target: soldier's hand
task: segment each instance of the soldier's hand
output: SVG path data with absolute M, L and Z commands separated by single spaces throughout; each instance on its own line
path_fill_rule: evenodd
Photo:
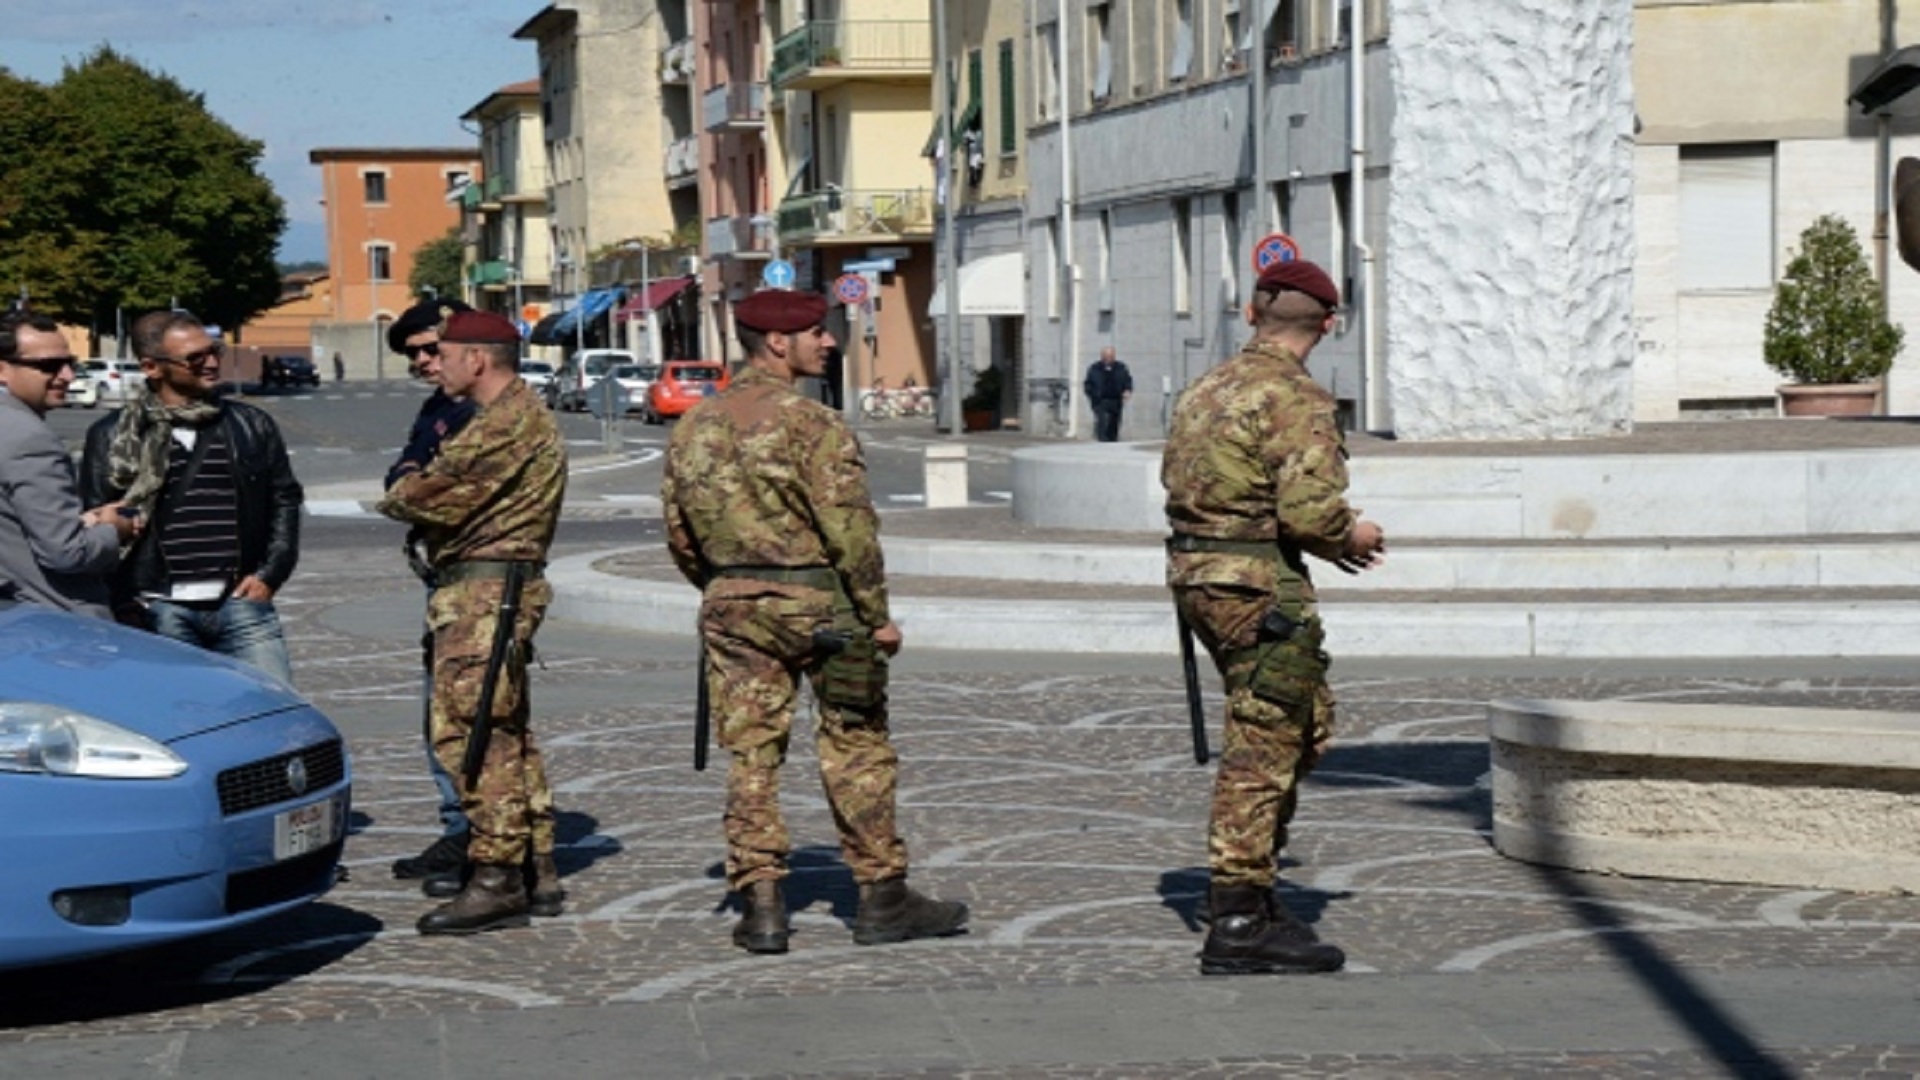
M 873 639 L 876 645 L 888 656 L 896 655 L 902 646 L 903 638 L 901 631 L 895 623 L 891 621 L 873 631 Z
M 1347 537 L 1340 556 L 1335 563 L 1336 567 L 1349 574 L 1355 574 L 1378 565 L 1383 561 L 1385 546 L 1383 531 L 1377 523 L 1362 520 L 1357 521 Z

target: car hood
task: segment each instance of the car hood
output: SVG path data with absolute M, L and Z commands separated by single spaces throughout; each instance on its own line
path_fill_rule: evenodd
M 0 699 L 44 702 L 86 713 L 165 743 L 304 704 L 295 691 L 251 666 L 152 634 L 103 620 L 30 604 L 0 605 Z

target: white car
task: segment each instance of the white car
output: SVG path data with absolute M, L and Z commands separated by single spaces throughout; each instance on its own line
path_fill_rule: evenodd
M 659 376 L 659 365 L 628 363 L 619 365 L 611 369 L 606 376 L 619 384 L 627 394 L 628 400 L 627 412 L 635 412 L 644 410 L 650 386 Z
M 523 357 L 519 363 L 519 373 L 521 377 L 534 392 L 550 402 L 554 377 L 554 366 L 547 362 Z
M 84 363 L 79 365 L 68 386 L 65 401 L 67 407 L 95 408 L 98 403 L 98 386 L 91 372 Z
M 558 408 L 565 410 L 584 411 L 587 407 L 587 395 L 609 369 L 624 364 L 638 364 L 639 358 L 631 351 L 612 349 L 585 349 L 569 357 L 557 373 L 553 398 Z
M 85 374 L 91 386 L 91 400 L 84 402 L 84 407 L 92 407 L 97 403 L 117 404 L 123 404 L 144 378 L 140 365 L 137 361 L 114 359 L 91 359 L 84 362 Z

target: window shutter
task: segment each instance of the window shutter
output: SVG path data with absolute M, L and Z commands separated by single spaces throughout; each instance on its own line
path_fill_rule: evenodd
M 1017 151 L 1017 122 L 1016 75 L 1014 63 L 1014 42 L 1010 39 L 1001 41 L 998 46 L 1000 110 L 1000 131 L 999 150 L 1002 155 L 1011 155 Z
M 1682 148 L 1680 162 L 1679 238 L 1678 278 L 1681 290 L 1765 289 L 1773 285 L 1773 146 L 1746 145 Z

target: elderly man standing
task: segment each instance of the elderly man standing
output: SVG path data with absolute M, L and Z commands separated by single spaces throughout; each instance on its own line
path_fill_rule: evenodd
M 732 754 L 725 815 L 727 884 L 741 896 L 744 914 L 733 932 L 734 942 L 751 953 L 784 953 L 791 930 L 782 887 L 791 845 L 778 805 L 778 770 L 786 758 L 798 677 L 810 680 L 818 712 L 816 741 L 821 776 L 860 899 L 853 931 L 855 944 L 873 945 L 961 933 L 968 915 L 965 904 L 930 899 L 907 887 L 908 853 L 895 828 L 896 755 L 888 735 L 887 658 L 901 648 L 901 633 L 890 617 L 878 529 L 859 445 L 838 415 L 793 389 L 798 377 L 822 375 L 833 338 L 822 326 L 827 304 L 819 295 L 773 290 L 757 293 L 735 306 L 735 322 L 749 365 L 726 391 L 697 405 L 680 421 L 670 440 L 662 497 L 671 553 L 680 571 L 703 593 L 700 627 L 721 744 Z
M 1118 440 L 1123 410 L 1133 391 L 1132 377 L 1125 364 L 1117 361 L 1114 347 L 1102 347 L 1098 361 L 1089 368 L 1082 387 L 1096 418 L 1096 441 L 1113 442 Z
M 1305 359 L 1333 325 L 1339 292 L 1323 270 L 1298 260 L 1263 271 L 1246 314 L 1255 334 L 1235 358 L 1209 371 L 1182 393 L 1161 466 L 1169 525 L 1167 577 L 1185 634 L 1190 627 L 1213 657 L 1228 692 L 1226 728 L 1215 785 L 1209 833 L 1211 928 L 1200 955 L 1203 974 L 1311 973 L 1338 970 L 1345 953 L 1318 938 L 1273 897 L 1277 861 L 1303 780 L 1332 734 L 1333 707 L 1316 598 L 1303 557 L 1307 553 L 1353 573 L 1375 564 L 1384 548 L 1383 531 L 1348 505 L 1344 447 L 1335 420 L 1335 401 L 1306 371 Z
M 82 512 L 71 455 L 43 419 L 51 408 L 62 406 L 77 363 L 54 320 L 25 310 L 0 314 L 0 582 L 8 583 L 17 598 L 103 618 L 111 618 L 108 576 L 118 564 L 121 543 L 137 535 L 139 518 L 115 503 Z
M 467 853 L 474 870 L 459 893 L 418 921 L 421 934 L 461 934 L 525 925 L 536 901 L 561 893 L 552 851 L 552 814 L 539 752 L 531 733 L 526 664 L 532 639 L 552 598 L 542 573 L 563 500 L 567 476 L 565 446 L 550 411 L 518 375 L 519 335 L 511 323 L 497 314 L 471 311 L 454 314 L 438 332 L 439 383 L 449 395 L 472 400 L 479 409 L 465 427 L 442 443 L 431 462 L 396 479 L 379 506 L 381 513 L 420 529 L 436 584 L 427 609 L 433 649 L 432 742 L 443 766 L 455 776 L 471 831 Z M 490 734 L 477 777 L 468 779 L 461 764 L 475 730 L 496 633 L 512 634 L 489 710 Z M 511 625 L 502 627 L 509 575 L 523 575 L 526 584 Z M 531 854 L 534 874 L 531 898 L 522 869 Z
M 291 684 L 291 665 L 273 599 L 296 567 L 303 490 L 294 476 L 282 436 L 270 415 L 252 405 L 220 399 L 222 349 L 193 315 L 178 311 L 155 311 L 135 320 L 131 336 L 146 382 L 123 408 L 95 423 L 88 432 L 81 469 L 84 500 L 96 504 L 122 499 L 150 523 L 122 561 L 115 585 L 116 607 L 141 609 L 150 628 L 165 636 L 240 659 Z

